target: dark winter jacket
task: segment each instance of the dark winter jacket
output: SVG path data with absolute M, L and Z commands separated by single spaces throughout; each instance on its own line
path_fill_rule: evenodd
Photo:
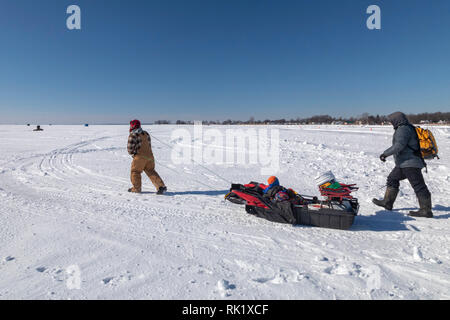
M 423 160 L 420 155 L 419 149 L 420 151 L 419 141 L 414 127 L 410 123 L 405 115 L 399 111 L 388 116 L 388 118 L 394 127 L 395 131 L 393 138 L 393 145 L 382 154 L 386 157 L 393 155 L 394 157 L 396 167 L 405 168 L 422 168 L 425 166 Z

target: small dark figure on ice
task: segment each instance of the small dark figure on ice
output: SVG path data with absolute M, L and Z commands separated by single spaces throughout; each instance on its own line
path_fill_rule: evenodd
M 433 218 L 431 196 L 422 174 L 422 169 L 426 167 L 425 162 L 420 152 L 420 148 L 419 139 L 415 128 L 408 120 L 405 114 L 397 112 L 387 116 L 395 130 L 393 137 L 393 145 L 385 151 L 380 157 L 381 161 L 385 162 L 387 157 L 394 155 L 395 167 L 387 178 L 387 188 L 383 200 L 373 199 L 373 203 L 388 210 L 392 210 L 399 191 L 400 181 L 407 179 L 413 188 L 418 199 L 420 207 L 419 211 L 410 211 L 409 215 L 415 217 Z

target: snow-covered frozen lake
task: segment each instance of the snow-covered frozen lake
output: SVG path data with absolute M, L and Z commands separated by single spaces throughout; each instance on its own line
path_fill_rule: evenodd
M 404 182 L 393 212 L 384 211 L 372 204 L 371 198 L 383 196 L 386 177 L 394 165 L 392 157 L 384 164 L 377 157 L 390 145 L 393 129 L 389 127 L 339 126 L 270 126 L 280 133 L 280 170 L 277 174 L 282 185 L 308 195 L 319 195 L 313 179 L 318 172 L 332 170 L 339 181 L 358 184 L 360 188 L 357 194 L 361 207 L 352 229 L 345 231 L 276 224 L 246 214 L 244 208 L 222 200 L 230 185 L 213 173 L 237 183 L 253 181 L 265 182 L 268 176 L 262 175 L 257 165 L 209 165 L 202 167 L 195 164 L 177 165 L 172 162 L 172 152 L 167 145 L 176 145 L 171 139 L 173 130 L 181 128 L 192 130 L 192 126 L 144 126 L 155 138 L 152 142 L 157 163 L 156 169 L 169 187 L 167 195 L 157 196 L 148 178 L 143 176 L 143 194 L 128 194 L 131 159 L 126 150 L 128 126 L 43 126 L 44 132 L 32 132 L 33 127 L 0 125 L 0 299 L 450 299 L 450 127 L 432 127 L 438 142 L 441 160 L 429 161 L 425 178 L 433 197 L 435 219 L 414 219 L 405 215 L 417 206 L 417 200 L 408 182 Z M 224 131 L 226 126 L 212 127 Z

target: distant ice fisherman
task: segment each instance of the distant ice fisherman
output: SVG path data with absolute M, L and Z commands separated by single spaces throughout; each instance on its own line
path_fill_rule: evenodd
M 139 120 L 134 120 L 130 122 L 130 132 L 128 140 L 128 147 L 127 145 L 128 152 L 133 158 L 131 169 L 131 180 L 133 187 L 128 190 L 130 192 L 137 193 L 141 193 L 141 175 L 144 171 L 157 189 L 157 194 L 163 194 L 167 189 L 167 188 L 159 175 L 155 170 L 155 162 L 151 147 L 151 139 L 149 134 L 141 128 L 141 124 Z

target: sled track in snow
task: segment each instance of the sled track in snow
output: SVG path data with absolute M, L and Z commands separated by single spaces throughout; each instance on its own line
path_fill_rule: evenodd
M 206 205 L 210 200 L 199 200 L 197 196 L 189 202 L 189 208 L 178 209 L 186 199 L 175 201 L 166 202 L 164 198 L 148 195 L 133 195 L 117 193 L 109 186 L 108 181 L 114 183 L 121 182 L 128 183 L 126 179 L 113 179 L 77 165 L 74 158 L 75 154 L 112 150 L 110 149 L 94 149 L 80 150 L 96 142 L 108 139 L 110 137 L 103 137 L 69 145 L 65 147 L 56 149 L 42 157 L 38 164 L 39 171 L 37 176 L 40 180 L 48 172 L 52 173 L 49 178 L 57 178 L 52 183 L 61 186 L 49 190 L 45 188 L 45 184 L 34 188 L 40 198 L 46 200 L 46 206 L 50 207 L 56 204 L 72 213 L 78 218 L 63 218 L 58 214 L 51 214 L 54 219 L 63 219 L 75 226 L 80 219 L 110 226 L 129 225 L 126 229 L 134 237 L 146 238 L 146 230 L 145 225 L 149 223 L 158 224 L 164 229 L 172 229 L 166 232 L 177 237 L 186 237 L 190 240 L 207 244 L 209 237 L 198 235 L 194 232 L 189 230 L 189 224 L 226 224 L 237 225 L 244 224 L 249 226 L 276 229 L 297 237 L 298 229 L 283 225 L 274 225 L 266 221 L 247 216 L 242 207 L 220 208 L 223 203 L 220 199 L 216 205 L 212 204 L 211 212 L 207 214 L 203 213 Z M 265 252 L 264 246 L 275 246 L 289 250 L 290 244 L 286 243 L 280 243 L 273 239 L 263 237 L 257 238 L 244 234 L 234 234 L 234 238 L 240 242 L 245 242 L 253 248 L 258 247 L 261 252 Z M 94 214 L 82 208 L 87 203 L 90 207 L 111 208 L 111 213 L 107 216 Z M 170 221 L 175 217 L 187 221 L 182 230 L 176 231 L 170 227 Z M 321 235 L 324 241 L 333 234 L 328 230 L 314 230 L 315 238 Z M 33 166 L 37 158 L 33 157 L 31 163 L 27 160 L 18 167 L 21 168 Z M 306 235 L 314 231 L 306 227 L 302 243 L 306 244 Z M 215 243 L 217 250 L 226 250 L 226 245 L 221 246 Z M 281 253 L 277 258 L 291 262 L 291 258 L 287 259 Z M 86 185 L 80 183 L 87 180 L 90 184 Z M 245 249 L 242 254 L 249 255 Z M 37 177 L 33 172 L 29 172 L 32 176 Z M 145 197 L 151 197 L 149 202 Z M 67 204 L 73 204 L 68 209 Z M 91 191 L 87 196 L 86 191 Z
M 223 210 L 210 215 L 201 214 L 198 209 L 193 208 L 186 210 L 175 209 L 170 203 L 162 208 L 159 202 L 157 208 L 147 207 L 141 203 L 137 203 L 106 201 L 89 201 L 84 198 L 77 198 L 69 203 L 69 199 L 63 194 L 46 195 L 45 197 L 35 191 L 29 191 L 26 198 L 17 193 L 13 193 L 16 202 L 25 203 L 21 208 L 22 215 L 37 216 L 44 221 L 51 220 L 70 225 L 74 228 L 81 228 L 85 225 L 91 225 L 102 226 L 100 230 L 104 230 L 125 238 L 149 240 L 155 237 L 162 239 L 167 236 L 178 238 L 180 242 L 185 241 L 204 245 L 203 250 L 215 250 L 224 252 L 229 249 L 229 239 L 225 242 L 225 237 L 232 236 L 233 242 L 246 244 L 243 248 L 239 246 L 232 251 L 250 259 L 254 253 L 254 249 L 258 248 L 259 254 L 269 254 L 273 245 L 283 250 L 290 250 L 290 244 L 279 241 L 270 237 L 264 236 L 264 232 L 259 236 L 243 233 L 222 234 L 218 231 L 217 238 L 224 237 L 224 241 L 215 243 L 210 247 L 211 236 L 209 232 L 202 235 L 189 224 L 195 225 L 199 223 L 212 226 L 225 224 L 246 225 L 251 227 L 278 228 L 284 232 L 296 232 L 290 226 L 280 225 L 275 226 L 262 219 L 254 219 L 239 210 L 233 210 L 234 214 L 230 215 L 230 211 Z M 272 254 L 273 258 L 283 261 L 294 263 L 295 259 L 284 253 Z M 112 210 L 106 215 L 91 211 L 96 207 L 103 208 L 108 205 Z M 186 223 L 171 225 L 174 220 L 182 219 Z M 152 225 L 152 233 L 148 234 L 148 225 Z M 325 240 L 329 231 L 322 230 Z M 90 210 L 85 210 L 84 206 L 89 203 Z M 39 199 L 38 204 L 33 203 L 33 198 Z M 9 186 L 13 189 L 19 188 L 16 186 Z M 60 209 L 54 211 L 55 207 Z M 303 241 L 302 246 L 306 245 Z
M 81 154 L 86 154 L 96 152 L 109 152 L 124 149 L 116 147 L 89 149 L 83 149 L 97 142 L 113 138 L 115 136 L 106 136 L 98 138 L 87 140 L 71 144 L 67 146 L 55 149 L 50 152 L 43 154 L 39 154 L 10 161 L 4 164 L 9 165 L 14 164 L 15 168 L 12 168 L 6 171 L 12 172 L 15 177 L 21 182 L 34 185 L 37 189 L 44 190 L 51 185 L 53 189 L 59 189 L 64 190 L 71 185 L 80 185 L 84 186 L 84 190 L 91 188 L 89 187 L 104 189 L 110 188 L 107 182 L 119 183 L 123 183 L 127 180 L 112 177 L 95 172 L 77 164 L 74 160 L 74 155 Z M 46 183 L 48 179 L 52 179 L 51 183 Z M 87 181 L 93 185 L 85 185 Z
M 39 169 L 44 176 L 49 172 L 55 172 L 57 177 L 62 178 L 68 178 L 85 174 L 89 174 L 83 167 L 76 166 L 73 161 L 73 155 L 76 154 L 82 153 L 101 152 L 118 150 L 124 148 L 113 148 L 97 149 L 79 150 L 96 142 L 102 141 L 113 138 L 109 136 L 103 137 L 80 142 L 61 148 L 56 149 L 43 157 L 39 164 Z M 103 175 L 96 174 L 91 172 L 90 174 L 99 176 L 106 179 L 111 179 L 110 177 Z
M 216 285 L 218 280 L 225 279 L 237 287 L 230 292 L 232 299 L 354 298 L 427 299 L 449 298 L 449 275 L 448 226 L 448 170 L 445 160 L 430 162 L 429 173 L 425 178 L 439 198 L 436 202 L 436 220 L 407 219 L 403 214 L 416 206 L 416 200 L 407 183 L 402 184 L 402 194 L 398 201 L 399 211 L 388 213 L 374 207 L 370 198 L 383 194 L 380 189 L 393 166 L 392 159 L 385 164 L 379 161 L 378 152 L 391 142 L 388 136 L 364 134 L 361 141 L 352 141 L 359 135 L 337 134 L 330 132 L 281 132 L 280 178 L 301 193 L 318 195 L 313 176 L 318 171 L 331 169 L 342 182 L 357 182 L 360 188 L 356 195 L 363 205 L 353 228 L 347 231 L 275 224 L 246 214 L 243 207 L 224 202 L 217 189 L 226 189 L 224 184 L 194 165 L 176 166 L 170 163 L 170 151 L 154 143 L 155 154 L 161 163 L 158 167 L 169 186 L 169 196 L 157 196 L 149 192 L 139 195 L 128 193 L 130 159 L 126 152 L 124 137 L 116 127 L 102 128 L 98 131 L 85 133 L 76 128 L 66 137 L 55 131 L 54 135 L 37 139 L 32 135 L 9 153 L 12 160 L 0 164 L 0 210 L 5 223 L 1 227 L 0 268 L 11 280 L 0 279 L 0 297 L 50 297 L 45 292 L 56 292 L 59 298 L 70 298 L 73 292 L 59 294 L 65 283 L 49 284 L 51 273 L 36 271 L 40 267 L 63 270 L 67 266 L 78 262 L 84 273 L 83 298 L 101 297 L 110 298 L 184 298 L 193 291 L 195 298 L 220 298 Z M 208 167 L 238 183 L 265 178 L 257 173 L 257 167 L 215 167 Z M 448 152 L 446 129 L 438 138 L 442 142 L 443 160 Z M 378 272 L 381 288 L 369 291 L 365 282 L 377 283 L 377 275 L 373 270 Z M 128 270 L 135 279 L 121 283 L 119 275 L 128 275 Z M 196 184 L 194 177 L 213 186 L 206 188 Z M 152 188 L 149 180 L 144 177 L 144 191 Z M 170 137 L 162 126 L 159 134 Z M 150 277 L 140 280 L 139 276 L 144 273 Z M 10 256 L 15 260 L 5 261 L 1 259 Z
M 106 152 L 125 149 L 113 147 L 109 148 L 83 149 L 99 141 L 104 141 L 114 137 L 107 136 L 75 143 L 53 150 L 49 153 L 27 157 L 14 161 L 16 168 L 12 173 L 20 183 L 30 185 L 43 198 L 52 199 L 51 202 L 70 203 L 74 201 L 82 203 L 87 203 L 105 208 L 109 208 L 113 211 L 120 210 L 127 210 L 130 221 L 139 218 L 134 212 L 148 216 L 154 216 L 161 220 L 174 216 L 185 217 L 198 220 L 209 221 L 214 218 L 200 213 L 204 207 L 204 203 L 195 204 L 194 200 L 190 205 L 195 209 L 185 210 L 177 209 L 177 204 L 186 200 L 167 202 L 165 198 L 145 194 L 139 195 L 129 195 L 125 191 L 130 181 L 126 178 L 116 178 L 101 174 L 77 164 L 74 155 L 96 152 Z M 223 220 L 229 222 L 237 219 L 235 215 L 230 216 L 230 210 L 226 209 L 214 208 L 217 221 Z M 151 200 L 156 200 L 159 208 L 164 208 L 164 210 L 159 210 L 152 208 L 152 201 L 148 201 L 149 196 Z M 239 219 L 244 221 L 249 218 L 238 212 Z M 125 190 L 119 193 L 113 189 Z M 51 183 L 47 183 L 46 179 L 51 179 Z M 236 215 L 236 210 L 231 211 Z M 224 202 L 220 199 L 219 204 Z

